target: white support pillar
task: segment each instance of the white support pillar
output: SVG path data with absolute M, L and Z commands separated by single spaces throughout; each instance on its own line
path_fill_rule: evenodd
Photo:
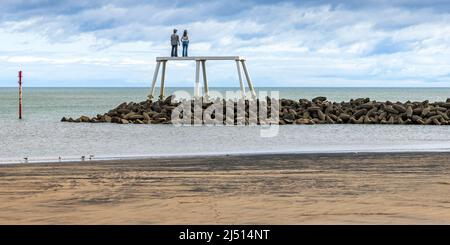
M 200 61 L 198 60 L 196 60 L 196 69 L 195 84 L 194 93 L 194 97 L 199 97 L 200 95 L 199 79 L 200 67 Z
M 162 64 L 161 82 L 160 91 L 160 97 L 159 95 L 160 100 L 163 100 L 164 99 L 165 85 L 165 81 L 166 65 L 167 61 L 163 61 Z
M 158 80 L 159 70 L 162 62 L 161 88 L 159 96 L 160 99 L 164 99 L 165 93 L 165 86 L 167 63 L 169 61 L 196 61 L 196 68 L 194 94 L 195 97 L 199 97 L 202 96 L 202 93 L 200 85 L 200 76 L 203 76 L 203 83 L 204 91 L 203 95 L 206 99 L 209 95 L 209 88 L 206 69 L 206 61 L 211 60 L 222 60 L 235 61 L 238 74 L 239 82 L 241 93 L 242 98 L 248 98 L 247 95 L 249 89 L 252 98 L 256 98 L 256 93 L 253 84 L 246 66 L 245 58 L 240 56 L 196 56 L 192 57 L 156 57 L 156 62 L 157 62 L 154 73 L 151 88 L 148 97 L 151 101 L 153 98 L 157 80 Z M 244 75 L 248 85 L 248 90 L 243 77 Z M 200 69 L 202 70 L 202 74 L 200 74 Z
M 207 100 L 208 99 L 209 93 L 207 77 L 206 70 L 206 60 L 202 60 L 201 62 L 202 66 L 203 77 L 204 85 L 204 94 L 205 92 L 204 96 Z
M 253 98 L 255 99 L 256 97 L 256 93 L 255 91 L 250 77 L 244 60 L 241 60 L 242 65 L 247 82 Z
M 149 100 L 153 99 L 153 96 L 156 83 L 158 75 L 160 65 L 161 61 L 157 61 L 152 82 L 152 86 L 150 91 L 148 97 Z
M 246 96 L 245 87 L 243 83 L 241 70 L 240 68 L 240 64 L 239 60 L 236 60 L 236 63 L 238 75 L 240 86 L 242 98 L 245 98 Z

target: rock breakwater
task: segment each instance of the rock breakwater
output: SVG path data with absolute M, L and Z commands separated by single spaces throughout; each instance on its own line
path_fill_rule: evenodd
M 380 102 L 366 98 L 353 99 L 347 102 L 328 102 L 326 97 L 317 97 L 311 100 L 305 99 L 294 100 L 286 99 L 279 99 L 254 100 L 229 101 L 221 100 L 209 101 L 201 99 L 188 101 L 184 100 L 177 101 L 171 96 L 164 100 L 153 101 L 149 100 L 138 103 L 123 103 L 108 112 L 94 117 L 82 116 L 76 119 L 64 117 L 60 120 L 64 122 L 85 123 L 152 124 L 173 124 L 173 111 L 183 104 L 189 104 L 190 113 L 186 114 L 189 118 L 189 122 L 199 122 L 207 125 L 213 118 L 214 123 L 221 122 L 235 124 L 267 124 L 347 124 L 393 124 L 442 125 L 450 125 L 450 98 L 443 102 L 431 102 L 427 101 L 415 102 L 408 101 L 404 102 Z M 238 109 L 239 104 L 244 105 L 243 113 L 239 114 Z M 223 117 L 218 117 L 217 110 L 223 109 Z M 251 108 L 255 108 L 254 120 L 252 121 L 252 115 Z M 206 112 L 211 114 L 208 118 L 204 117 Z M 216 111 L 210 109 L 215 105 Z M 183 118 L 176 116 L 177 120 Z M 196 109 L 201 113 L 195 113 Z

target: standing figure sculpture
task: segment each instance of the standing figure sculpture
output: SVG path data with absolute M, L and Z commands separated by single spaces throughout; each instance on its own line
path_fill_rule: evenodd
M 171 44 L 172 48 L 171 53 L 171 57 L 178 57 L 178 47 L 180 44 L 179 37 L 175 28 L 173 31 L 173 34 L 171 36 Z
M 189 38 L 187 30 L 184 30 L 183 35 L 181 38 L 182 46 L 183 47 L 182 52 L 182 56 L 184 57 L 188 57 L 188 52 Z

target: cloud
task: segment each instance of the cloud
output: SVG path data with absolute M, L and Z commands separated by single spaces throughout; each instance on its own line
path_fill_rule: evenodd
M 167 56 L 170 51 L 168 45 L 170 32 L 174 28 L 189 30 L 191 40 L 190 55 L 239 55 L 247 57 L 250 71 L 257 86 L 449 86 L 450 28 L 450 7 L 443 1 L 330 1 L 149 1 L 130 0 L 120 1 L 89 1 L 81 0 L 57 1 L 43 0 L 21 1 L 0 0 L 0 86 L 8 86 L 11 82 L 9 73 L 20 66 L 32 74 L 36 85 L 49 84 L 59 85 L 60 81 L 93 80 L 96 86 L 101 85 L 108 86 L 110 81 L 125 86 L 142 84 L 152 76 L 155 56 Z M 208 63 L 210 76 L 218 86 L 237 86 L 236 77 L 234 64 Z M 183 85 L 193 77 L 193 63 L 169 64 L 168 85 Z

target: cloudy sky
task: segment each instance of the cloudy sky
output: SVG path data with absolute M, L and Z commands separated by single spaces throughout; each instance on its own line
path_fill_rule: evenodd
M 237 1 L 231 0 L 215 1 L 163 0 L 159 1 L 129 0 L 116 1 L 112 0 L 0 0 L 0 86 L 16 86 L 18 69 L 24 69 L 27 86 L 149 86 L 154 69 L 156 56 L 166 56 L 170 54 L 170 35 L 173 28 L 190 31 L 190 55 L 239 55 L 247 57 L 249 70 L 256 86 L 433 86 L 450 86 L 450 2 L 446 0 L 352 1 Z M 235 64 L 231 62 L 209 62 L 208 69 L 211 86 L 238 86 Z M 192 86 L 195 68 L 193 62 L 168 63 L 167 86 Z

